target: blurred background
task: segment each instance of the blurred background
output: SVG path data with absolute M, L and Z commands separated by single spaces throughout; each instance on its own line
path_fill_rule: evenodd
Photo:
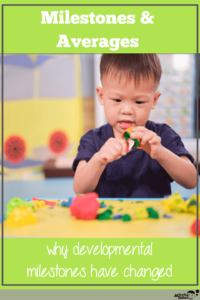
M 11 198 L 18 196 L 28 198 L 33 196 L 42 197 L 69 197 L 74 195 L 72 186 L 73 174 L 71 167 L 73 160 L 76 155 L 80 137 L 89 130 L 102 125 L 106 123 L 103 108 L 99 104 L 95 92 L 95 86 L 101 85 L 99 75 L 99 64 L 101 55 L 86 54 L 74 55 L 51 55 L 22 54 L 18 55 L 4 55 L 4 69 L 3 87 L 4 101 L 3 105 L 4 115 L 3 137 L 4 167 L 1 171 L 4 175 L 4 198 L 6 202 Z M 196 78 L 197 72 L 197 63 L 200 69 L 200 57 L 196 62 L 196 56 L 192 54 L 159 54 L 163 72 L 159 89 L 162 94 L 156 108 L 150 115 L 150 120 L 160 123 L 165 123 L 171 126 L 181 137 L 187 150 L 192 154 L 196 162 L 197 158 L 196 127 L 200 128 L 200 123 L 197 124 L 196 115 L 196 104 L 200 99 L 200 94 L 197 94 Z M 174 186 L 174 190 L 180 187 Z

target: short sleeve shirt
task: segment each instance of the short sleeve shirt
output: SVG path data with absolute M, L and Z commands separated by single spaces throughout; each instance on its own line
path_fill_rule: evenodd
M 151 158 L 150 155 L 141 149 L 134 148 L 125 156 L 123 156 L 119 159 L 107 164 L 100 178 L 97 186 L 95 190 L 101 198 L 161 198 L 171 194 L 171 186 L 170 184 L 173 180 L 158 162 L 158 161 Z M 109 138 L 114 137 L 112 128 L 110 124 L 106 124 L 96 129 L 91 130 L 82 137 L 78 149 L 78 153 L 73 163 L 72 168 L 75 173 L 79 160 L 85 160 L 87 163 L 97 151 L 98 152 Z M 179 156 L 187 156 L 193 164 L 194 159 L 186 149 L 179 135 L 167 125 L 155 123 L 151 121 L 147 121 L 146 128 L 154 132 L 161 137 L 161 144 L 170 151 Z

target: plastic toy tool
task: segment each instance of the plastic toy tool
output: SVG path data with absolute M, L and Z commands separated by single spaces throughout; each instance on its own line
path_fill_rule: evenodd
M 135 148 L 142 149 L 142 146 L 140 142 L 140 139 L 132 139 L 130 136 L 130 135 L 132 132 L 134 128 L 135 127 L 130 127 L 124 131 L 121 136 L 122 138 L 126 140 L 128 144 L 127 151 L 128 152 L 132 150 L 132 148 Z

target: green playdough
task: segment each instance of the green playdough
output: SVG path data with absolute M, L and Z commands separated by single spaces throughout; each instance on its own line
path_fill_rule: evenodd
M 97 215 L 97 219 L 101 220 L 112 219 L 111 214 L 112 216 L 112 210 L 109 209 L 107 210 L 102 213 Z
M 151 207 L 148 207 L 147 210 L 149 214 L 150 219 L 151 218 L 158 219 L 159 217 L 158 213 Z
M 130 221 L 131 219 L 130 215 L 126 214 L 122 217 L 122 221 Z
M 140 147 L 140 144 L 138 140 L 137 139 L 133 139 L 131 138 L 129 133 L 127 132 L 125 132 L 124 135 L 124 137 L 126 141 L 130 139 L 134 141 L 135 143 L 132 148 L 136 147 Z
M 113 209 L 114 208 L 111 204 L 109 207 L 109 209 Z
M 127 132 L 125 132 L 124 135 L 125 140 L 128 140 L 130 138 L 130 134 Z
M 6 209 L 7 207 L 6 212 L 6 218 L 8 218 L 10 214 L 13 209 L 19 206 L 26 206 L 30 207 L 34 212 L 35 210 L 32 204 L 28 202 L 23 200 L 24 199 L 18 198 L 14 198 L 10 200 L 7 204 Z
M 123 200 L 122 199 L 118 199 L 118 201 L 123 202 Z
M 193 201 L 192 199 L 188 205 L 188 207 L 193 206 L 193 205 L 197 206 L 197 201 L 193 199 Z
M 136 201 L 136 203 L 143 203 L 143 201 Z

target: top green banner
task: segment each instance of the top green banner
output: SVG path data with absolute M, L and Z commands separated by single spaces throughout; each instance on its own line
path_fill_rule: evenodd
M 175 5 L 130 5 L 126 6 L 120 5 L 85 5 L 81 4 L 73 5 L 14 5 L 3 5 L 3 33 L 2 38 L 4 54 L 19 53 L 197 53 L 197 45 L 198 41 L 197 34 L 197 5 L 183 5 L 179 6 Z

